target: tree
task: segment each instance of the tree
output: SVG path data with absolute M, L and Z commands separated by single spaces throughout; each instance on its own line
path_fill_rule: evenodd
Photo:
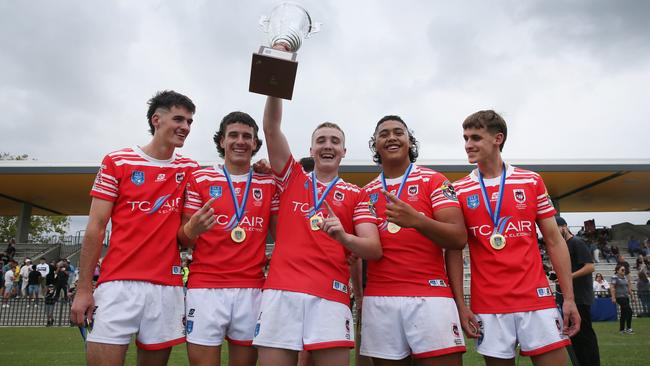
M 31 216 L 31 228 L 29 234 L 31 242 L 40 242 L 45 241 L 47 237 L 54 235 L 63 236 L 69 228 L 70 222 L 70 218 L 66 216 Z M 14 216 L 0 216 L 0 242 L 7 242 L 16 236 L 18 218 Z M 28 154 L 17 155 L 13 155 L 9 153 L 0 152 L 0 160 L 29 160 Z

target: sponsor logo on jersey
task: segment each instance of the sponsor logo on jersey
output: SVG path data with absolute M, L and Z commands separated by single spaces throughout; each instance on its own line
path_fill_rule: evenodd
M 458 201 L 457 196 L 454 188 L 449 181 L 445 181 L 441 186 L 441 190 L 444 196 L 448 199 L 454 201 Z
M 339 191 L 335 191 L 333 196 L 334 200 L 339 201 L 343 201 L 344 199 L 344 193 L 343 193 Z
M 179 266 L 172 266 L 172 274 L 175 275 L 181 275 L 182 273 L 182 268 Z
M 188 317 L 194 317 L 195 309 L 196 308 L 190 308 L 188 312 Z
M 254 200 L 258 201 L 262 200 L 263 196 L 261 188 L 253 188 L 252 191 L 252 193 Z
M 546 287 L 542 288 L 537 288 L 537 296 L 540 297 L 548 297 L 553 296 L 553 294 L 550 288 Z
M 433 279 L 428 281 L 429 285 L 433 287 L 447 287 L 447 286 L 444 280 L 440 279 Z
M 348 286 L 338 281 L 334 280 L 333 283 L 332 287 L 334 290 L 342 292 L 347 294 L 348 292 Z
M 170 212 L 175 212 L 179 210 L 180 197 L 169 199 L 172 195 L 168 194 L 157 198 L 155 202 L 145 201 L 127 201 L 126 204 L 131 206 L 131 211 L 133 212 L 137 211 L 147 213 L 148 216 L 157 212 L 161 214 L 166 214 Z
M 176 183 L 180 183 L 184 180 L 185 176 L 185 173 L 183 172 L 179 172 L 175 174 Z
M 508 238 L 512 238 L 530 236 L 535 232 L 535 227 L 533 222 L 526 220 L 511 220 L 512 216 L 509 216 L 500 218 L 498 224 L 499 232 Z M 468 227 L 468 233 L 476 237 L 482 236 L 484 237 L 488 237 L 492 234 L 493 228 L 493 224 L 488 225 L 472 226 Z
M 209 194 L 211 198 L 220 198 L 222 195 L 222 187 L 220 186 L 210 186 L 209 189 Z
M 495 192 L 493 192 L 490 199 L 492 201 L 497 201 L 499 197 L 499 192 L 497 191 Z
M 524 203 L 526 199 L 525 192 L 523 189 L 514 189 L 513 192 L 515 201 L 518 203 Z
M 240 187 L 236 187 L 235 189 L 235 193 L 237 196 L 241 195 L 241 189 Z
M 192 332 L 193 328 L 193 320 L 187 320 L 186 323 L 186 333 L 189 334 Z
M 418 185 L 411 185 L 410 187 L 409 185 L 407 191 L 409 195 L 413 196 L 418 194 Z
M 145 181 L 145 175 L 143 171 L 139 171 L 135 170 L 137 171 L 133 171 L 131 175 L 131 182 L 138 186 L 142 185 Z
M 467 197 L 467 204 L 468 208 L 473 209 L 475 209 L 479 207 L 480 205 L 480 201 L 478 193 Z

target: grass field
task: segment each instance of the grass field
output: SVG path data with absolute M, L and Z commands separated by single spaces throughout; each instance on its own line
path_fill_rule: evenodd
M 84 365 L 84 346 L 77 328 L 30 328 L 0 328 L 0 364 L 14 366 L 31 365 L 64 365 L 69 366 Z M 646 366 L 650 363 L 650 318 L 634 318 L 632 325 L 635 330 L 636 334 L 632 335 L 619 335 L 618 330 L 618 322 L 607 322 L 593 323 L 598 336 L 602 365 Z M 169 365 L 188 365 L 185 348 L 183 345 L 174 347 Z M 474 350 L 473 342 L 469 342 L 469 351 L 464 355 L 464 366 L 484 365 L 482 359 Z M 127 354 L 127 365 L 135 365 L 135 347 L 132 343 Z M 528 357 L 521 357 L 517 365 L 532 365 Z M 222 365 L 227 365 L 227 355 L 225 351 L 222 356 Z

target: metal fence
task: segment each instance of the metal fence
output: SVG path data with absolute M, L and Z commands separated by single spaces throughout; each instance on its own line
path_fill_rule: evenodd
M 31 302 L 29 299 L 23 298 L 9 299 L 7 308 L 4 303 L 0 308 L 0 326 L 47 326 L 47 316 L 46 311 L 47 307 L 44 303 L 42 298 L 36 303 Z M 53 305 L 53 326 L 70 326 L 70 303 L 61 300 Z

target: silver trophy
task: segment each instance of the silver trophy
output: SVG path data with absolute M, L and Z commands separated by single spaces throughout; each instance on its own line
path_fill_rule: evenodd
M 269 16 L 262 16 L 260 23 L 264 32 L 268 34 L 269 46 L 261 46 L 258 52 L 253 54 L 249 91 L 262 94 L 290 100 L 292 96 L 297 68 L 296 51 L 301 47 L 303 40 L 309 37 L 320 30 L 320 23 L 313 22 L 308 12 L 298 4 L 286 2 L 275 7 Z M 273 48 L 273 46 L 282 46 L 286 51 Z

